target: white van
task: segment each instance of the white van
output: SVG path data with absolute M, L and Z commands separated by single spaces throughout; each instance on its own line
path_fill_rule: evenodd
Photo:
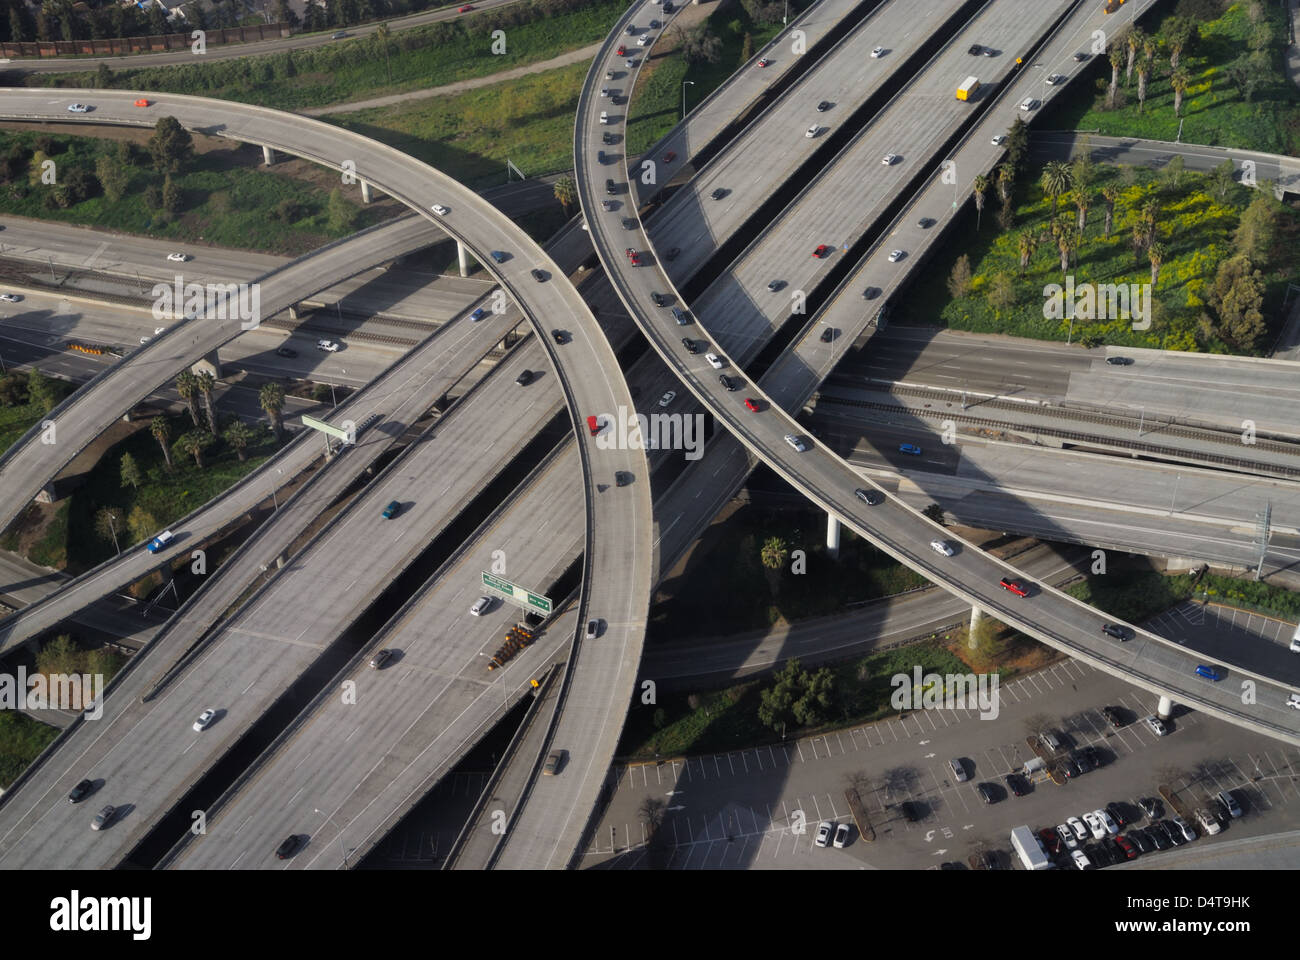
M 1290 652 L 1296 653 L 1300 653 L 1300 625 L 1297 625 L 1290 642 L 1289 648 Z

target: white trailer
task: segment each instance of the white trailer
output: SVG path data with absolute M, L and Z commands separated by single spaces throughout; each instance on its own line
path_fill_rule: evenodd
M 1033 833 L 1028 826 L 1017 826 L 1010 833 L 1011 844 L 1019 856 L 1022 864 L 1026 870 L 1036 870 L 1051 869 L 1053 865 L 1046 853 L 1040 841 Z

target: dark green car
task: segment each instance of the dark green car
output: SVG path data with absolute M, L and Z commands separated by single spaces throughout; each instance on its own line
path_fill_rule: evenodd
M 392 519 L 400 512 L 401 508 L 400 502 L 395 500 L 389 503 L 384 509 L 381 516 L 385 519 Z

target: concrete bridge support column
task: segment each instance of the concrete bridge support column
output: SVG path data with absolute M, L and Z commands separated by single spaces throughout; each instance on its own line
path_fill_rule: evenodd
M 1161 696 L 1157 708 L 1157 714 L 1161 720 L 1168 720 L 1172 714 L 1173 702 L 1169 696 Z
M 209 373 L 216 379 L 220 380 L 222 375 L 220 362 L 217 351 L 215 350 L 201 360 L 195 363 L 191 368 L 195 373 L 205 372 Z
M 365 204 L 372 202 L 372 189 L 370 184 L 363 180 L 360 182 L 362 199 Z
M 273 165 L 275 161 L 274 151 L 269 146 L 263 146 L 262 148 L 264 160 L 264 165 L 269 166 Z
M 973 638 L 980 624 L 983 622 L 985 615 L 981 608 L 972 605 L 969 623 L 969 634 Z
M 276 557 L 276 569 L 282 569 L 286 565 L 287 559 L 287 555 L 283 553 Z
M 461 277 L 467 277 L 469 272 L 468 263 L 468 251 L 463 242 L 457 241 L 457 248 L 460 273 Z
M 288 308 L 288 315 L 291 320 L 297 321 L 299 318 L 299 309 L 297 304 L 291 304 Z
M 828 514 L 827 519 L 827 524 L 826 545 L 828 553 L 832 559 L 837 559 L 839 555 L 840 541 L 840 522 L 837 517 Z

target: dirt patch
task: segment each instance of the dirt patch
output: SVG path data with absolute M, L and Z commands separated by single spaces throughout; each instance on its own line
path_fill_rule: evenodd
M 33 546 L 44 538 L 58 510 L 58 504 L 34 502 L 24 509 L 5 532 L 3 543 L 5 549 L 24 557 L 28 556 Z

